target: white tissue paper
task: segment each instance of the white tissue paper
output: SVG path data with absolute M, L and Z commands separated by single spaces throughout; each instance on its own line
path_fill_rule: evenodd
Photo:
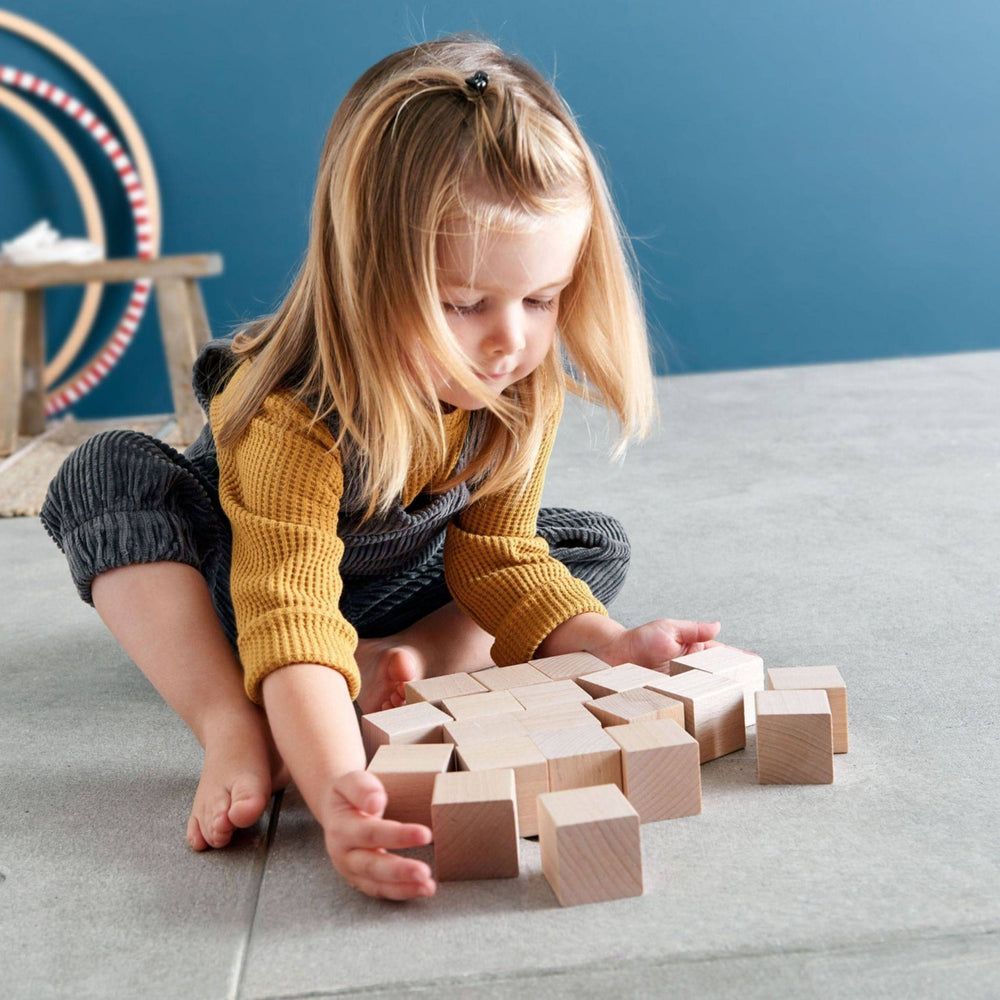
M 29 265 L 59 262 L 83 263 L 106 258 L 104 250 L 90 240 L 79 238 L 60 238 L 58 231 L 53 228 L 47 219 L 43 219 L 12 240 L 0 244 L 0 264 Z

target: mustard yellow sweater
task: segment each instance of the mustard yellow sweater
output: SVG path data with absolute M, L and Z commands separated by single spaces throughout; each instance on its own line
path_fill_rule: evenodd
M 362 681 L 354 658 L 358 634 L 338 609 L 343 584 L 338 570 L 344 547 L 337 533 L 339 503 L 344 487 L 343 467 L 331 431 L 321 421 L 309 430 L 310 411 L 289 392 L 279 391 L 268 397 L 235 446 L 218 449 L 220 502 L 233 528 L 231 591 L 238 633 L 238 644 L 248 696 L 261 705 L 261 684 L 270 671 L 298 662 L 324 664 L 343 673 L 353 699 L 358 696 Z M 555 626 L 584 611 L 608 614 L 584 582 L 576 578 L 550 554 L 545 540 L 537 536 L 536 521 L 546 469 L 558 425 L 558 415 L 550 424 L 527 490 L 520 498 L 514 489 L 471 503 L 447 524 L 444 557 L 445 578 L 455 601 L 479 626 L 496 638 L 490 654 L 497 666 L 525 662 Z M 424 456 L 414 456 L 402 499 L 406 507 L 426 488 L 445 479 L 455 467 L 468 427 L 470 411 L 458 409 L 443 415 L 449 445 L 443 466 Z M 210 421 L 216 426 L 227 392 L 243 375 L 238 369 L 227 387 L 210 403 Z

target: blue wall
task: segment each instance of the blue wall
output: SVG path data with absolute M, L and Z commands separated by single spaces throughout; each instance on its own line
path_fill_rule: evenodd
M 158 169 L 164 204 L 164 253 L 220 250 L 227 271 L 203 284 L 213 331 L 219 336 L 279 301 L 305 247 L 310 196 L 323 136 L 335 106 L 355 77 L 384 54 L 422 38 L 462 29 L 480 29 L 552 73 L 608 167 L 626 224 L 637 240 L 660 370 L 695 371 L 931 353 L 1000 347 L 1000 215 L 997 196 L 1000 6 L 987 0 L 703 0 L 600 3 L 587 0 L 288 2 L 217 0 L 16 0 L 5 7 L 34 20 L 78 47 L 118 88 L 144 131 Z M 64 235 L 82 235 L 82 221 L 68 182 L 45 145 L 5 109 L 0 108 L 0 240 L 47 216 Z M 150 307 L 133 347 L 110 377 L 74 409 L 79 417 L 161 412 L 171 409 L 154 308 Z M 131 254 L 127 211 L 110 168 L 89 137 L 68 120 L 58 125 L 81 153 L 103 197 L 113 256 Z M 0 32 L 0 62 L 41 74 L 98 109 L 95 97 L 56 61 L 19 38 Z M 50 354 L 61 342 L 75 314 L 81 292 L 64 288 L 48 294 Z M 127 290 L 109 287 L 87 358 L 122 311 Z

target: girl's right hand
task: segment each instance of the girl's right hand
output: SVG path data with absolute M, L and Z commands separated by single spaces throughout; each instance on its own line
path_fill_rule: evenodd
M 353 771 L 341 775 L 333 785 L 333 799 L 323 821 L 326 849 L 335 868 L 353 887 L 373 897 L 400 900 L 433 895 L 436 886 L 427 863 L 391 854 L 391 850 L 430 844 L 433 835 L 428 827 L 415 823 L 402 823 L 382 818 L 387 802 L 384 786 L 375 775 L 366 771 Z

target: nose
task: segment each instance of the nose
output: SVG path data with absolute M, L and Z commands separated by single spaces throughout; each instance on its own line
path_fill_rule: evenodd
M 484 354 L 491 357 L 511 355 L 523 351 L 526 343 L 524 324 L 524 319 L 517 309 L 499 311 L 483 346 Z

